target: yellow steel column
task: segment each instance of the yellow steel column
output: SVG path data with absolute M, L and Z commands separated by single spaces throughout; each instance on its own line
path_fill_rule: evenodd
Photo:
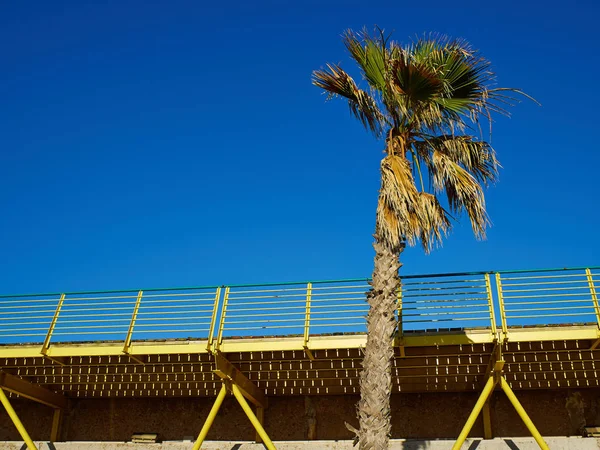
M 548 446 L 539 432 L 516 397 L 514 393 L 506 381 L 502 376 L 500 379 L 500 386 L 507 396 L 520 417 L 536 441 L 541 450 L 549 450 Z
M 256 415 L 258 420 L 261 425 L 264 425 L 264 408 L 256 406 Z M 258 443 L 262 443 L 263 441 L 258 432 L 256 432 L 255 438 L 255 442 Z
M 477 402 L 467 420 L 459 436 L 453 446 L 451 450 L 459 450 L 469 434 L 484 405 L 492 392 L 496 383 L 495 376 L 490 376 Z
M 231 383 L 231 389 L 234 395 L 249 419 L 254 427 L 261 438 L 265 447 L 269 450 L 276 450 L 276 448 L 261 424 L 244 397 L 242 393 L 235 383 Z
M 310 317 L 311 307 L 312 287 L 312 283 L 309 282 L 307 285 L 306 298 L 305 319 L 304 330 L 303 347 L 305 351 L 309 358 L 309 359 L 314 360 L 314 356 L 308 347 L 309 336 L 310 330 Z
M 487 439 L 492 439 L 493 437 L 491 421 L 490 406 L 490 400 L 489 397 L 483 407 L 483 416 L 484 434 L 484 438 Z
M 191 450 L 199 450 L 211 427 L 222 403 L 227 393 L 227 388 L 225 382 L 223 382 L 221 389 L 206 420 L 194 445 Z
M 7 397 L 3 389 L 0 387 L 0 401 L 4 407 L 7 413 L 23 439 L 29 450 L 38 450 L 28 434 L 19 418 L 14 410 Z
M 51 431 L 50 442 L 57 442 L 60 440 L 61 428 L 62 424 L 63 412 L 61 409 L 55 409 L 53 414 L 53 418 Z

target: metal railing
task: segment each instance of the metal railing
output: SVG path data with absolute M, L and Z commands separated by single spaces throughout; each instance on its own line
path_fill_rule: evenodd
M 191 339 L 205 341 L 209 350 L 220 347 L 225 339 L 294 336 L 302 340 L 305 349 L 311 337 L 331 334 L 366 333 L 365 317 L 368 311 L 365 294 L 370 288 L 368 278 L 314 282 L 208 287 L 0 296 L 0 344 L 41 343 L 43 355 L 55 343 L 98 341 L 115 341 L 123 343 L 123 352 L 128 353 L 132 343 L 145 340 L 168 339 Z M 404 276 L 398 293 L 399 333 L 446 329 L 482 328 L 495 335 L 497 327 L 506 334 L 510 328 L 545 325 L 594 323 L 600 331 L 600 307 L 597 299 L 600 288 L 600 267 L 583 268 L 461 273 Z

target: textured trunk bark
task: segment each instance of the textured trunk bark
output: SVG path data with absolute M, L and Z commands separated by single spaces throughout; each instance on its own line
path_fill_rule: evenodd
M 400 283 L 398 272 L 400 266 L 399 257 L 403 247 L 399 250 L 393 250 L 376 238 L 374 246 L 376 255 L 373 275 L 372 288 L 367 295 L 367 299 L 370 306 L 367 318 L 367 341 L 364 354 L 363 367 L 360 377 L 360 386 L 361 398 L 358 404 L 358 412 L 360 427 L 358 434 L 360 450 L 383 450 L 388 448 L 391 431 L 391 417 L 390 398 L 392 386 L 391 369 L 392 360 L 394 353 L 393 343 L 397 325 L 395 314 L 397 307 L 397 293 Z

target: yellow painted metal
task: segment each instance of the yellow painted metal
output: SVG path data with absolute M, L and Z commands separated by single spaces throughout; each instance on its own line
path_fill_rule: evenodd
M 133 331 L 135 326 L 135 324 L 137 317 L 143 294 L 143 290 L 140 290 L 137 295 L 137 297 L 132 314 L 131 320 L 129 326 L 124 345 L 123 350 L 124 353 L 128 354 L 130 349 Z
M 260 424 L 264 426 L 264 408 L 260 407 L 256 407 L 256 415 L 258 420 Z M 256 431 L 255 438 L 255 442 L 257 443 L 261 443 L 263 442 L 261 437 L 259 433 L 257 432 Z
M 51 436 L 50 438 L 51 442 L 59 442 L 61 435 L 61 430 L 63 414 L 63 409 L 55 409 L 53 415 L 52 425 L 51 432 Z
M 198 437 L 192 449 L 193 450 L 199 450 L 209 431 L 220 408 L 227 393 L 227 388 L 225 382 L 223 382 L 221 388 L 217 397 L 202 428 Z
M 218 310 L 219 301 L 221 296 L 221 287 L 218 287 L 216 290 L 214 303 L 212 315 L 208 334 L 207 351 L 212 353 L 213 349 L 213 345 L 215 328 Z
M 232 382 L 231 389 L 235 397 L 239 403 L 249 419 L 262 440 L 265 447 L 269 450 L 276 450 L 276 448 L 266 432 L 258 419 L 247 402 L 242 393 L 236 384 Z
M 0 371 L 0 387 L 6 391 L 17 394 L 22 397 L 56 408 L 66 409 L 68 405 L 66 397 L 63 396 L 38 385 L 30 382 L 24 379 L 6 372 Z
M 487 381 L 483 390 L 465 424 L 462 430 L 452 448 L 452 450 L 459 450 L 465 441 L 474 425 L 477 418 L 492 392 L 497 381 L 495 376 L 490 376 Z
M 223 334 L 226 315 L 228 302 L 229 301 L 230 287 L 226 287 L 225 290 L 222 309 L 219 323 L 217 340 L 215 346 L 216 350 L 220 350 L 223 339 Z
M 485 439 L 492 439 L 493 437 L 491 420 L 490 405 L 490 398 L 488 398 L 483 407 L 483 414 L 484 436 Z
M 215 374 L 225 380 L 230 380 L 238 386 L 249 400 L 258 407 L 267 407 L 267 399 L 264 394 L 264 391 L 260 389 L 254 384 L 239 370 L 232 364 L 220 353 L 214 354 L 216 367 L 213 371 Z
M 57 306 L 51 323 L 42 346 L 41 354 L 46 355 L 50 344 L 51 338 L 63 304 L 65 299 L 65 294 L 63 293 L 60 297 Z
M 597 321 L 600 330 L 600 307 L 598 302 L 598 298 L 593 277 L 591 270 L 588 267 L 585 271 L 593 303 Z
M 490 315 L 491 332 L 494 337 L 497 335 L 495 314 L 494 301 L 492 293 L 490 277 L 490 273 L 485 273 L 485 281 L 488 304 Z
M 505 308 L 504 301 L 501 278 L 499 273 L 495 274 L 496 281 L 498 300 L 500 312 L 501 320 L 502 331 L 504 335 L 504 340 L 508 339 L 508 330 L 507 325 L 506 312 Z
M 311 305 L 312 287 L 312 283 L 307 283 L 306 294 L 304 333 L 303 347 L 305 351 L 311 360 L 315 358 L 314 357 L 311 351 L 308 346 L 310 334 L 310 319 Z
M 0 401 L 4 407 L 8 415 L 22 438 L 27 446 L 28 450 L 38 450 L 23 425 L 13 408 L 9 401 L 7 396 L 2 388 L 0 388 Z
M 535 426 L 518 400 L 514 393 L 505 379 L 502 376 L 499 381 L 500 381 L 500 386 L 507 396 L 509 400 L 528 429 L 536 441 L 541 450 L 549 450 L 548 446 L 539 432 Z

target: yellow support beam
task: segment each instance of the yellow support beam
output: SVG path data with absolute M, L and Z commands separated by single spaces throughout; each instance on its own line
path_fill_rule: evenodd
M 55 409 L 53 415 L 53 419 L 52 424 L 50 442 L 57 442 L 60 440 L 63 415 L 63 409 Z
M 68 402 L 67 398 L 42 387 L 38 386 L 18 377 L 5 372 L 0 372 L 0 388 L 7 391 L 15 393 L 23 397 L 55 408 L 66 409 L 68 406 Z
M 267 400 L 264 394 L 264 392 L 257 387 L 241 372 L 223 356 L 219 353 L 215 353 L 215 360 L 216 368 L 213 372 L 223 379 L 230 380 L 239 387 L 245 397 L 258 407 L 265 408 L 267 407 Z
M 491 395 L 485 403 L 483 409 L 483 415 L 484 435 L 484 439 L 492 439 L 493 437 L 490 408 Z
M 2 388 L 0 388 L 0 402 L 4 407 L 8 415 L 18 431 L 26 445 L 28 450 L 38 450 L 33 442 L 30 437 L 12 406 L 9 401 L 7 396 Z
M 494 337 L 497 335 L 496 322 L 494 303 L 491 286 L 490 274 L 486 272 L 485 277 L 486 291 L 490 316 L 491 332 Z
M 223 339 L 223 334 L 225 322 L 228 303 L 229 299 L 230 287 L 226 287 L 224 295 L 223 304 L 220 317 L 218 329 L 217 340 L 215 344 L 215 350 L 221 350 L 221 346 Z
M 539 432 L 533 423 L 520 403 L 512 390 L 506 380 L 502 377 L 500 377 L 500 386 L 507 396 L 509 400 L 528 429 L 536 441 L 541 450 L 549 450 L 548 446 Z
M 258 419 L 254 414 L 251 408 L 244 398 L 244 396 L 238 386 L 234 382 L 231 385 L 231 390 L 254 427 L 256 431 L 259 435 L 261 439 L 264 446 L 269 450 L 276 450 L 276 448 L 266 432 Z
M 207 435 L 210 429 L 227 393 L 227 389 L 225 381 L 224 381 L 218 395 L 208 416 L 192 449 L 193 450 L 200 450 L 201 446 Z
M 452 448 L 452 450 L 460 450 L 475 423 L 478 416 L 487 401 L 495 386 L 497 381 L 495 376 L 490 376 L 487 381 L 483 390 L 465 424 L 462 430 Z

